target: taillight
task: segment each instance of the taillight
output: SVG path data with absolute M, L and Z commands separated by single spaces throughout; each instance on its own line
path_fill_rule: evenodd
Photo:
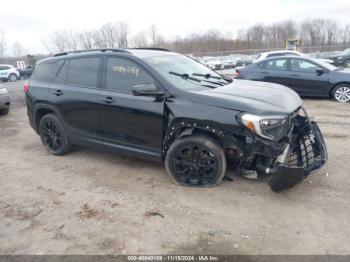
M 25 81 L 23 88 L 24 92 L 27 93 L 29 92 L 29 81 L 27 81 L 29 80 Z
M 239 70 L 235 70 L 234 74 L 234 78 L 236 78 L 240 77 L 241 74 Z

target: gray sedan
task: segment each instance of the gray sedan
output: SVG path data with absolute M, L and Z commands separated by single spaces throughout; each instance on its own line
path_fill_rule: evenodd
M 0 85 L 0 115 L 7 115 L 9 113 L 10 103 L 10 96 L 7 90 L 7 89 Z

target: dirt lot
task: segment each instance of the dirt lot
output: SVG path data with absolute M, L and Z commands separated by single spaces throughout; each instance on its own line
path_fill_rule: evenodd
M 154 163 L 79 147 L 71 154 L 61 157 L 50 156 L 45 150 L 38 137 L 29 126 L 21 92 L 22 82 L 4 84 L 10 90 L 15 101 L 8 116 L 0 118 L 0 254 L 173 254 L 188 253 L 235 254 L 350 254 L 350 185 L 349 174 L 350 152 L 350 104 L 340 104 L 326 100 L 305 100 L 305 106 L 311 116 L 319 122 L 327 143 L 329 154 L 329 161 L 325 167 L 294 188 L 279 194 L 273 193 L 266 184 L 266 180 L 260 181 L 249 181 L 238 177 L 232 182 L 224 182 L 219 187 L 208 189 L 185 188 L 173 185 L 165 173 L 163 166 Z

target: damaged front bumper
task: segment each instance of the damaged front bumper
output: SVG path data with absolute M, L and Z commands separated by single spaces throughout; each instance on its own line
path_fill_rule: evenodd
M 278 192 L 291 187 L 299 183 L 313 171 L 320 168 L 324 165 L 328 158 L 326 146 L 319 128 L 317 124 L 311 121 L 306 117 L 298 116 L 297 123 L 294 128 L 290 143 L 281 156 L 277 159 L 275 167 L 265 172 L 274 175 L 268 182 L 273 191 Z

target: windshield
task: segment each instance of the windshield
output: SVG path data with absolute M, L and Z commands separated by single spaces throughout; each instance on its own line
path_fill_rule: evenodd
M 342 52 L 341 51 L 341 55 L 349 55 L 350 53 L 350 48 L 346 49 Z
M 175 72 L 179 74 L 186 74 L 189 76 L 194 76 L 199 79 L 203 81 L 206 79 L 198 74 L 207 75 L 209 74 L 212 77 L 221 77 L 221 76 L 207 67 L 200 63 L 188 57 L 181 55 L 167 55 L 165 56 L 159 56 L 144 58 L 143 60 L 153 68 L 172 84 L 176 87 L 180 89 L 206 88 L 210 88 L 202 85 L 198 82 L 192 80 L 187 77 L 180 77 L 177 75 L 169 72 Z
M 325 62 L 321 60 L 316 60 L 317 63 L 323 67 L 330 71 L 334 71 L 339 69 L 339 68 L 329 63 Z

